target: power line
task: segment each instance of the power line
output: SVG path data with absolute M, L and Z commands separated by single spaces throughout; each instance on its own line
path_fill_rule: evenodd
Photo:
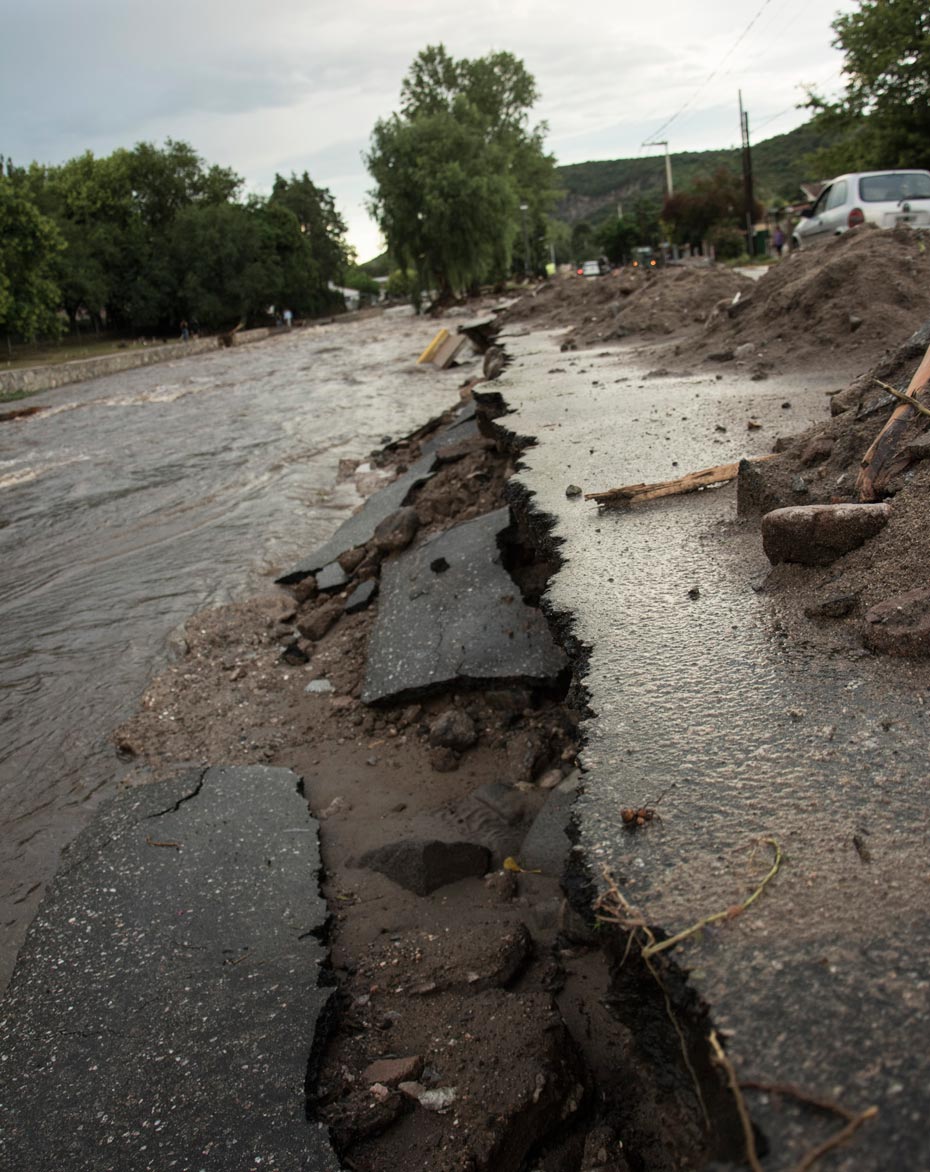
M 697 89 L 676 112 L 655 131 L 646 137 L 655 140 L 691 105 L 706 87 L 718 74 L 726 62 L 745 39 L 768 6 L 772 3 L 772 0 L 763 0 L 762 5 L 727 52 Z

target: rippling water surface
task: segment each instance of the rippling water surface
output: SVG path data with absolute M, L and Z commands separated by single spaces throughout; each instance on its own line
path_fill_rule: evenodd
M 121 771 L 107 735 L 133 708 L 150 676 L 164 658 L 167 635 L 196 610 L 258 590 L 279 570 L 328 535 L 352 506 L 345 494 L 330 495 L 340 457 L 365 455 L 387 434 L 401 435 L 452 403 L 461 375 L 412 366 L 434 329 L 426 322 L 376 318 L 302 331 L 254 345 L 137 370 L 44 393 L 29 400 L 47 411 L 0 426 L 0 917 L 0 988 L 63 845 L 79 830 L 100 798 L 112 792 Z

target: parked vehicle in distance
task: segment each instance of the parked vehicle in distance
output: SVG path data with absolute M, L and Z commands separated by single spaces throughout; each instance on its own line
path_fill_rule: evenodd
M 577 269 L 577 275 L 587 277 L 595 277 L 604 275 L 610 271 L 610 266 L 606 258 L 599 258 L 601 259 L 584 261 Z
M 658 264 L 658 257 L 654 250 L 649 246 L 638 246 L 632 250 L 632 254 L 631 263 L 633 268 L 655 268 Z
M 883 228 L 892 228 L 901 223 L 918 228 L 930 228 L 930 170 L 890 170 L 844 174 L 832 180 L 820 194 L 810 211 L 806 213 L 792 231 L 791 244 L 793 248 L 800 248 L 829 239 L 863 223 L 871 223 Z

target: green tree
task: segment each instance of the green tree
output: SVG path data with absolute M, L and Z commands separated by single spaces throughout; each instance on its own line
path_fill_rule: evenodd
M 836 37 L 833 44 L 844 53 L 845 94 L 833 104 L 810 94 L 808 105 L 819 114 L 814 124 L 839 137 L 839 142 L 811 155 L 811 166 L 826 175 L 844 171 L 896 167 L 926 167 L 930 137 L 930 11 L 925 0 L 861 0 L 857 10 L 838 16 L 832 24 Z
M 292 272 L 288 284 L 292 291 L 285 296 L 292 309 L 305 313 L 320 313 L 337 305 L 338 297 L 329 287 L 330 282 L 340 285 L 353 256 L 345 240 L 346 224 L 336 208 L 334 199 L 328 189 L 317 187 L 305 171 L 300 177 L 292 173 L 289 179 L 276 175 L 268 207 L 286 210 L 292 214 L 303 242 L 302 249 L 292 257 Z
M 601 229 L 597 236 L 597 243 L 600 251 L 614 264 L 626 263 L 631 258 L 633 249 L 641 244 L 641 234 L 636 222 L 632 217 L 623 216 L 607 222 Z
M 401 87 L 401 111 L 376 124 L 366 162 L 375 182 L 370 207 L 399 266 L 415 270 L 420 287 L 436 286 L 442 298 L 485 279 L 507 275 L 516 244 L 521 257 L 524 214 L 528 239 L 536 242 L 546 229 L 545 215 L 553 200 L 553 161 L 543 150 L 543 127 L 530 128 L 527 114 L 537 97 L 536 84 L 519 59 L 503 51 L 475 60 L 454 60 L 441 45 L 427 47 L 414 61 Z
M 673 231 L 676 243 L 700 247 L 716 228 L 728 227 L 741 229 L 745 227 L 744 192 L 742 178 L 726 166 L 720 166 L 710 175 L 700 176 L 694 180 L 689 190 L 675 193 L 664 202 L 661 218 Z M 761 218 L 765 210 L 754 200 L 752 212 L 754 220 Z
M 56 256 L 65 245 L 53 222 L 40 211 L 22 192 L 18 191 L 10 177 L 0 174 L 0 326 L 31 341 L 40 333 L 57 333 L 60 326 L 57 311 L 60 295 L 54 276 Z

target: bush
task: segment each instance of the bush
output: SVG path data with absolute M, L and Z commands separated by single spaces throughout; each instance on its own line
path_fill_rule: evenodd
M 710 230 L 707 236 L 707 241 L 714 247 L 716 259 L 720 260 L 737 259 L 746 252 L 746 242 L 745 233 L 737 227 L 721 225 Z

